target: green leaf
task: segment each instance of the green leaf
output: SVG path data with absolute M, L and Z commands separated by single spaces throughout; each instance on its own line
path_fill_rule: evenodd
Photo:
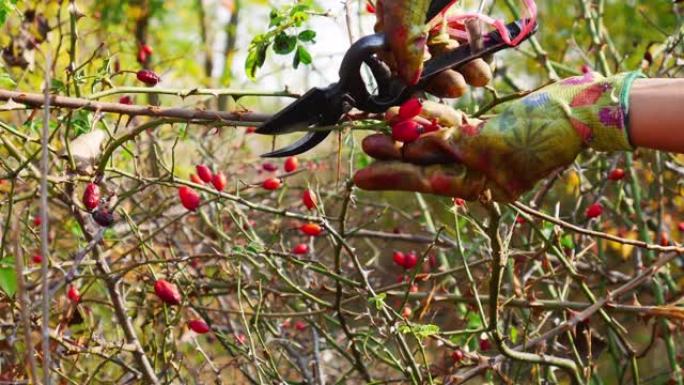
M 418 338 L 423 339 L 435 334 L 439 333 L 440 329 L 439 326 L 433 324 L 419 325 L 412 325 L 414 326 L 404 324 L 399 326 L 399 331 L 404 334 L 408 334 L 410 333 L 415 334 Z
M 387 295 L 386 293 L 380 293 L 380 294 L 371 298 L 369 298 L 369 303 L 374 304 L 376 309 L 377 310 L 381 310 L 384 305 L 384 301 Z
M 570 249 L 574 249 L 575 245 L 571 234 L 565 234 L 561 239 L 561 245 L 565 248 Z
M 312 30 L 307 29 L 298 34 L 298 38 L 300 41 L 307 42 L 313 42 L 316 36 L 316 32 Z
M 16 86 L 16 85 L 15 81 L 11 78 L 9 74 L 3 71 L 0 71 L 0 87 L 5 88 L 12 88 Z
M 14 266 L 14 257 L 8 256 L 1 260 L 0 261 L 0 288 L 8 297 L 13 297 L 17 290 L 17 283 L 16 272 Z
M 282 55 L 288 54 L 296 48 L 297 44 L 297 38 L 294 36 L 290 36 L 283 32 L 282 32 L 276 36 L 274 40 L 273 48 L 276 53 Z
M 297 56 L 300 62 L 307 65 L 312 63 L 312 57 L 311 55 L 306 48 L 300 45 L 297 48 L 296 56 Z
M 263 66 L 266 58 L 266 54 L 268 46 L 267 44 L 260 44 L 256 45 L 250 45 L 249 51 L 245 63 L 245 72 L 247 76 L 250 80 L 254 80 L 258 69 Z

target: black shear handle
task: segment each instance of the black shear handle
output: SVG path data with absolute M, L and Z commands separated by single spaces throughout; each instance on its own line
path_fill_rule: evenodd
M 469 44 L 463 45 L 451 52 L 432 59 L 426 62 L 419 83 L 412 87 L 408 87 L 398 79 L 389 77 L 386 69 L 382 69 L 377 63 L 373 55 L 381 50 L 387 49 L 386 40 L 383 34 L 366 36 L 355 43 L 350 49 L 344 59 L 340 71 L 340 84 L 348 90 L 358 109 L 368 112 L 381 113 L 393 106 L 399 105 L 408 99 L 415 92 L 424 88 L 432 77 L 447 69 L 457 69 L 468 62 L 510 47 L 503 39 L 498 31 L 494 31 L 484 36 L 484 47 L 476 52 L 472 52 Z M 369 94 L 360 72 L 361 65 L 364 61 L 369 65 L 378 84 L 378 95 Z M 522 31 L 526 20 L 519 20 L 506 25 L 511 40 L 515 39 Z M 536 27 L 532 32 L 536 32 Z

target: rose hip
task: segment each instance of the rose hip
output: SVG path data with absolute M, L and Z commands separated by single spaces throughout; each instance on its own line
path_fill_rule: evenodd
M 394 263 L 399 266 L 402 267 L 404 267 L 406 257 L 404 253 L 399 251 L 395 251 L 392 258 Z
M 403 266 L 405 269 L 409 270 L 416 266 L 417 262 L 418 262 L 418 258 L 417 254 L 413 251 L 410 252 L 406 254 Z
M 392 138 L 397 141 L 405 143 L 413 142 L 419 138 L 424 131 L 423 126 L 416 122 L 411 120 L 404 120 L 392 125 Z
M 199 207 L 200 203 L 200 195 L 193 189 L 187 186 L 181 186 L 178 190 L 179 197 L 183 206 L 190 211 L 195 211 Z
M 212 182 L 212 177 L 213 177 L 211 169 L 207 166 L 203 164 L 200 164 L 196 166 L 196 170 L 197 174 L 202 181 L 206 183 L 208 183 Z
M 311 236 L 317 236 L 321 234 L 322 230 L 321 226 L 315 223 L 308 223 L 300 226 L 300 230 L 303 234 Z
M 217 191 L 223 191 L 227 185 L 227 181 L 226 177 L 223 173 L 219 172 L 215 174 L 214 174 L 212 178 L 212 183 L 214 187 L 215 187 Z
M 77 288 L 75 286 L 71 285 L 70 285 L 67 292 L 67 296 L 69 300 L 75 303 L 81 302 L 80 301 L 81 297 L 79 292 Z
M 624 169 L 620 168 L 614 168 L 608 175 L 608 179 L 612 181 L 617 181 L 621 180 L 625 177 L 625 173 Z
M 262 186 L 264 189 L 272 191 L 280 188 L 282 184 L 281 180 L 277 178 L 270 178 L 265 180 L 262 184 Z
M 398 117 L 399 120 L 408 120 L 413 118 L 417 116 L 421 113 L 423 108 L 423 104 L 421 100 L 417 98 L 411 98 L 405 102 L 401 105 L 399 110 Z
M 595 203 L 590 205 L 587 209 L 585 213 L 586 217 L 590 219 L 595 218 L 601 216 L 603 212 L 603 208 L 601 204 L 599 203 Z
M 284 164 L 284 168 L 286 172 L 293 172 L 297 170 L 298 166 L 298 159 L 295 157 L 289 157 L 285 160 Z
M 137 72 L 136 76 L 138 80 L 148 85 L 153 86 L 154 86 L 159 83 L 160 79 L 158 75 L 152 71 L 150 70 L 145 69 Z
M 292 250 L 292 253 L 298 255 L 303 255 L 308 253 L 309 252 L 309 248 L 307 244 L 302 243 L 294 246 Z
M 169 305 L 176 305 L 180 304 L 181 300 L 181 296 L 178 290 L 175 285 L 163 279 L 160 279 L 155 282 L 154 287 L 155 292 L 158 297 L 165 303 Z
M 88 210 L 92 210 L 98 207 L 100 199 L 100 189 L 98 185 L 92 182 L 88 183 L 84 191 L 83 198 L 83 204 Z
M 210 329 L 206 322 L 200 319 L 193 319 L 188 322 L 188 327 L 193 331 L 199 334 L 204 334 L 209 333 Z
M 316 196 L 312 190 L 308 189 L 305 189 L 302 195 L 302 201 L 305 206 L 309 210 L 313 209 L 317 207 L 317 200 Z

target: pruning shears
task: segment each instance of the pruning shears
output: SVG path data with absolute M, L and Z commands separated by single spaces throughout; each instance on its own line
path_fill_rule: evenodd
M 302 131 L 308 131 L 306 135 L 291 145 L 262 155 L 262 157 L 283 157 L 301 154 L 311 149 L 323 141 L 329 134 L 331 130 L 320 128 L 334 125 L 348 112 L 353 108 L 370 113 L 381 113 L 393 106 L 399 105 L 424 88 L 432 77 L 447 69 L 456 69 L 471 61 L 511 47 L 497 30 L 483 36 L 483 47 L 478 50 L 471 49 L 470 45 L 466 44 L 449 53 L 431 59 L 424 63 L 424 68 L 419 81 L 413 86 L 408 86 L 392 74 L 389 68 L 374 55 L 389 48 L 384 33 L 378 33 L 361 38 L 350 47 L 343 58 L 339 72 L 339 81 L 324 88 L 314 87 L 257 128 L 256 133 L 268 135 L 279 135 Z M 449 0 L 433 0 L 427 14 L 427 21 L 436 16 L 453 1 Z M 376 94 L 370 94 L 361 73 L 361 68 L 364 63 L 368 66 L 377 86 Z M 506 25 L 510 38 L 515 38 L 521 34 L 526 20 L 518 20 Z M 523 39 L 530 37 L 536 30 L 536 25 L 534 30 Z

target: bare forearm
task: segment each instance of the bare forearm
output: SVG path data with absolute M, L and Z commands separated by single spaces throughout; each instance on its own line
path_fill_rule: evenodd
M 631 140 L 634 146 L 680 153 L 684 153 L 684 79 L 637 79 L 634 84 L 630 93 L 629 118 L 629 131 Z

